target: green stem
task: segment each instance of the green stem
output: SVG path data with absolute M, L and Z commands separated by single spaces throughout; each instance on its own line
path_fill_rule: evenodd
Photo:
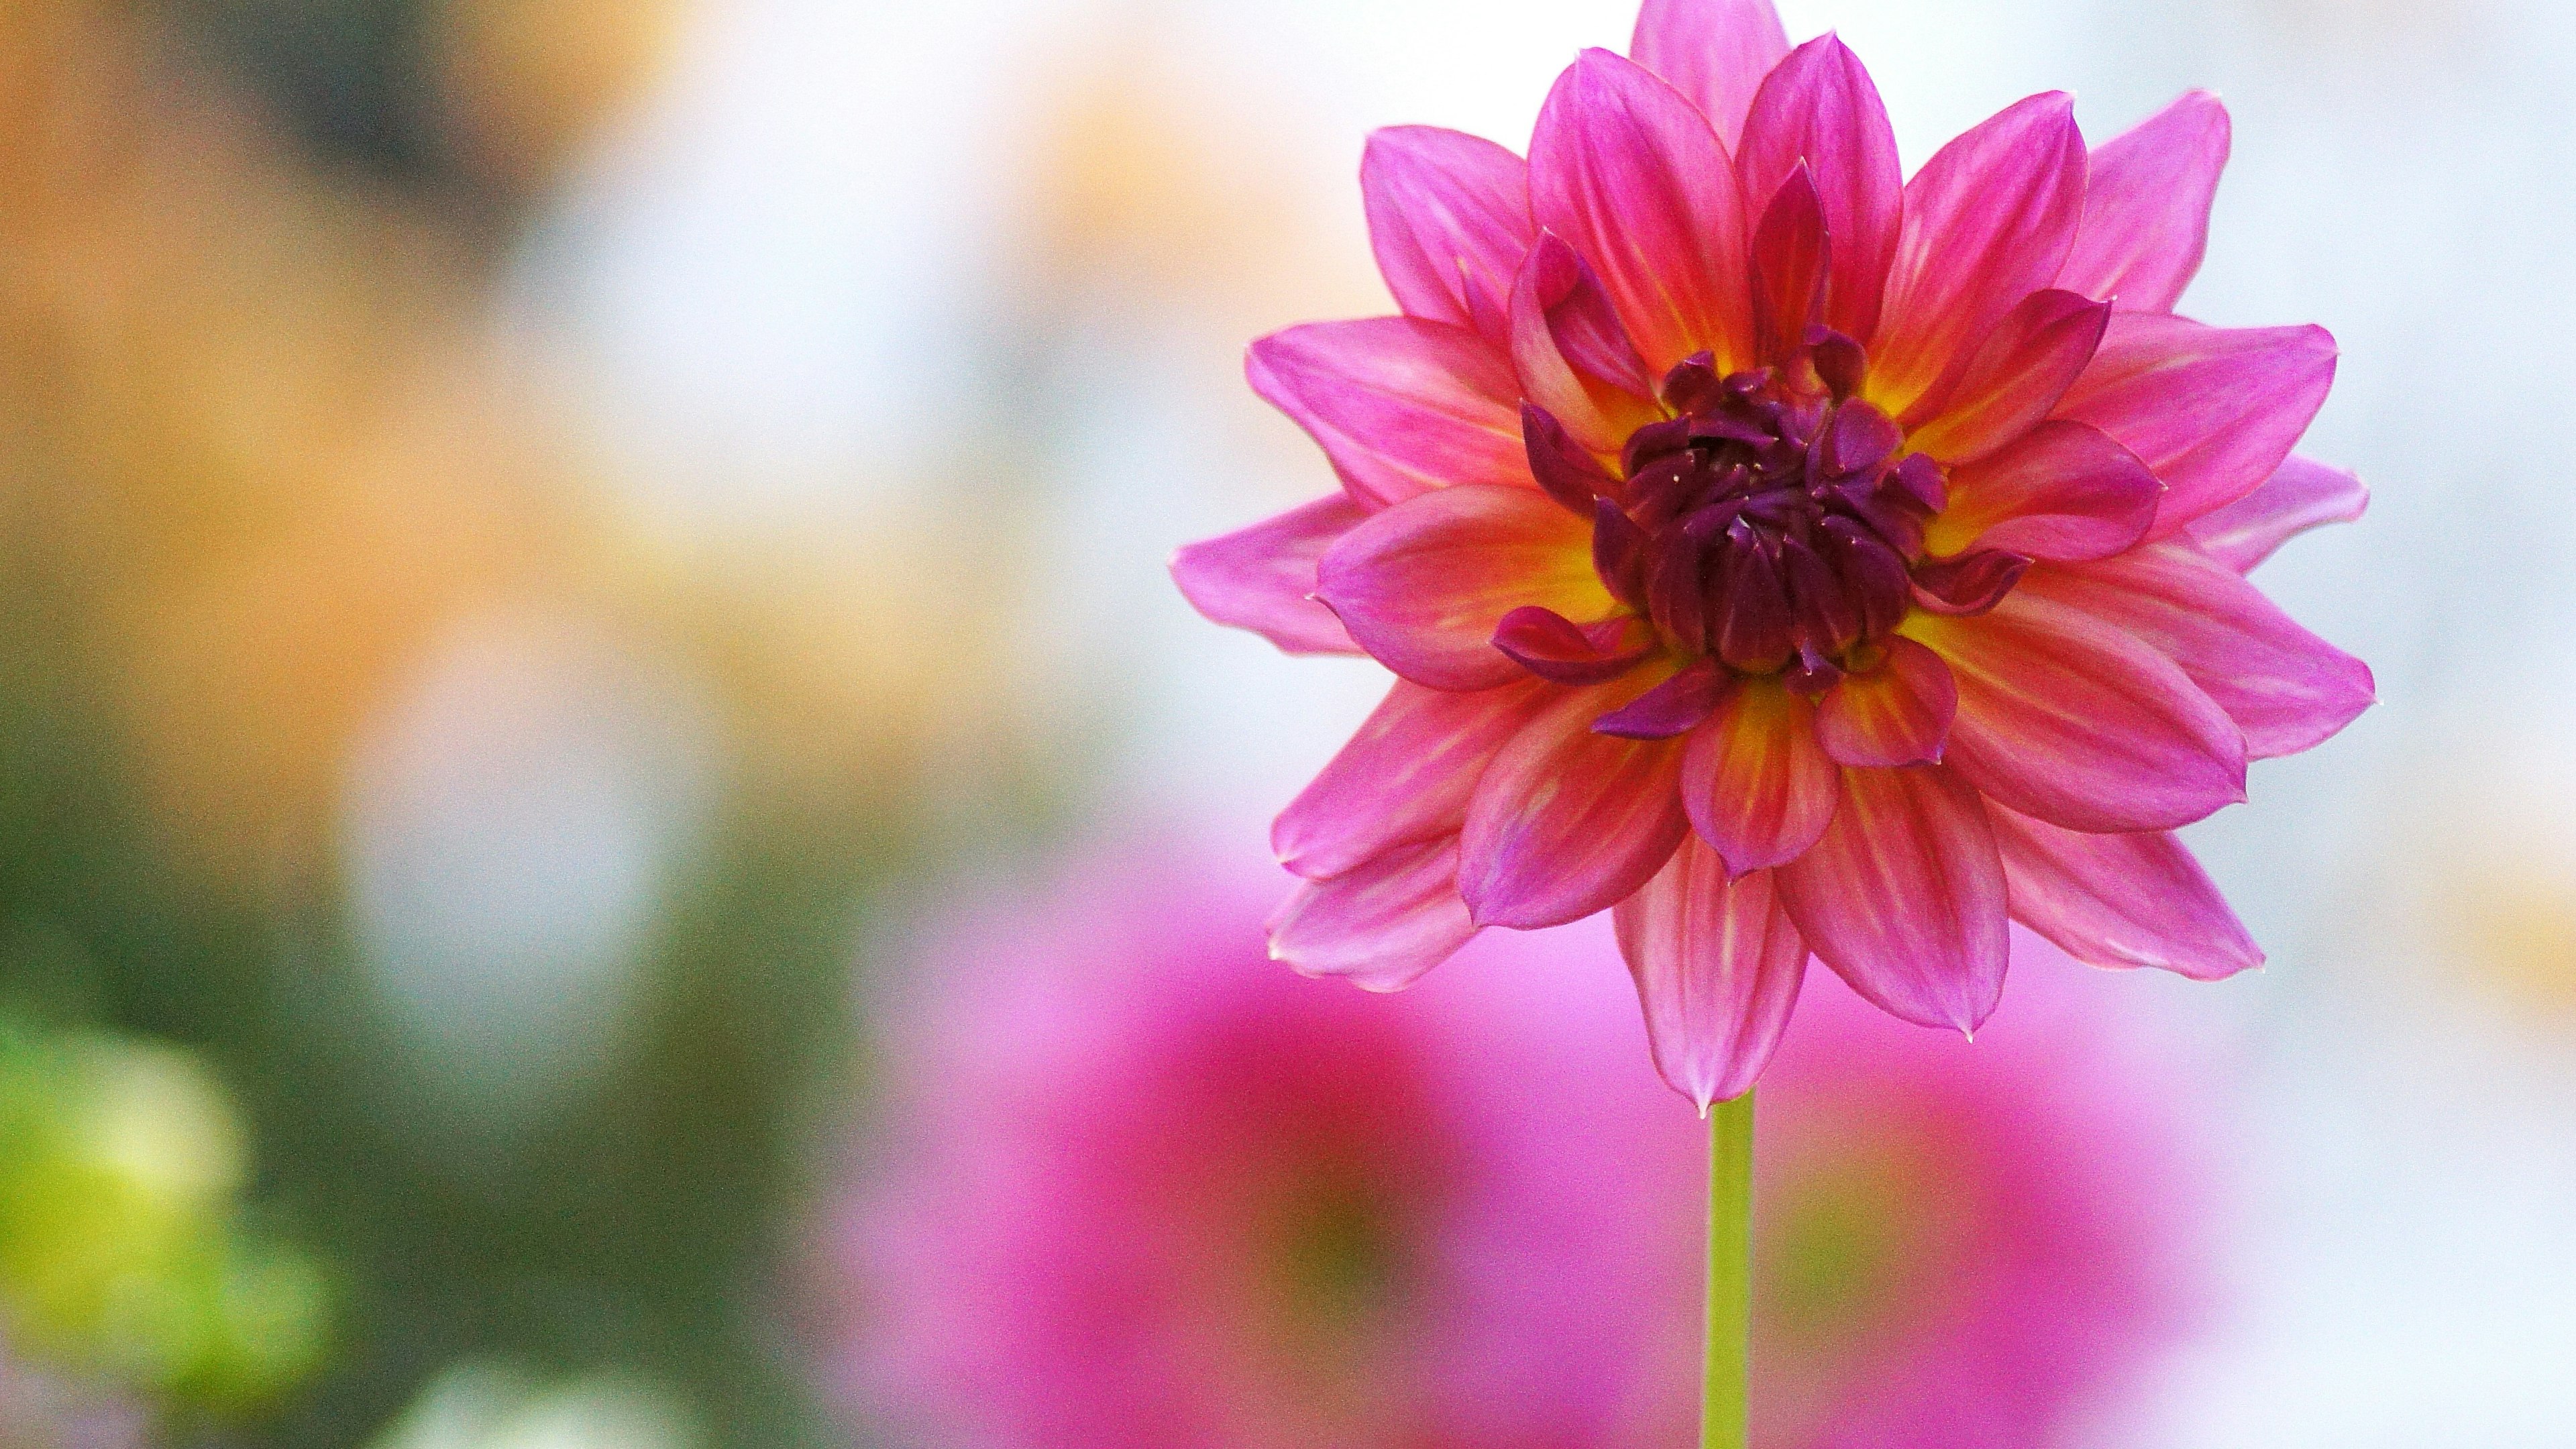
M 1750 1314 L 1750 1226 L 1754 1121 L 1751 1091 L 1733 1100 L 1717 1104 L 1711 1112 L 1711 1160 L 1705 1366 L 1703 1384 L 1701 1449 L 1745 1449 L 1747 1442 L 1747 1385 Z

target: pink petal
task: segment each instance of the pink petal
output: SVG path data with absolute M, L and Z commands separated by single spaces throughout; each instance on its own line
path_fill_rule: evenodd
M 1461 948 L 1477 931 L 1455 886 L 1459 842 L 1451 836 L 1401 847 L 1333 879 L 1302 883 L 1269 919 L 1270 954 L 1305 975 L 1340 977 L 1371 991 L 1393 991 L 1407 986 Z
M 1825 754 L 1842 766 L 1887 768 L 1938 761 L 1957 705 L 1957 691 L 1947 667 L 1933 651 L 1899 635 L 1886 640 L 1886 661 L 1873 672 L 1849 674 L 1819 702 L 1816 736 Z
M 1342 875 L 1396 847 L 1459 831 L 1476 784 L 1490 760 L 1557 692 L 1532 679 L 1483 692 L 1453 693 L 1398 680 L 1380 705 L 1324 769 L 1274 822 L 1271 839 L 1274 854 L 1287 869 L 1312 880 Z
M 1654 385 L 1598 279 L 1562 238 L 1546 232 L 1533 245 L 1514 284 L 1509 303 L 1510 354 L 1518 386 L 1527 400 L 1593 453 L 1613 456 L 1634 430 L 1663 416 L 1652 400 Z
M 2114 300 L 2122 311 L 2170 312 L 2202 263 L 2212 201 L 2230 150 L 2231 128 L 2227 111 L 2214 94 L 2196 90 L 2181 97 L 2162 112 L 2093 152 L 2083 220 L 2057 285 L 2098 299 Z
M 2322 524 L 2357 521 L 2365 512 L 2370 498 L 2367 489 L 2354 473 L 2294 455 L 2251 493 L 2194 521 L 2186 531 L 2209 556 L 2241 573 L 2252 570 L 2292 537 Z
M 1503 320 L 1510 288 L 1534 234 L 1528 212 L 1526 164 L 1516 154 L 1490 141 L 1439 127 L 1409 126 L 1380 129 L 1369 138 L 1361 169 L 1362 193 L 1374 254 L 1391 291 L 1405 315 L 1478 330 L 1495 346 L 1508 345 Z
M 1799 858 L 1825 830 L 1839 798 L 1838 772 L 1817 741 L 1814 707 L 1770 678 L 1750 678 L 1737 685 L 1688 740 L 1681 779 L 1682 796 L 1693 827 L 1738 876 Z
M 1781 363 L 1801 354 L 1809 328 L 1821 321 L 1831 254 L 1821 202 L 1808 169 L 1801 163 L 1780 183 L 1755 227 L 1751 247 L 1757 357 L 1767 363 Z
M 1654 679 L 1642 670 L 1636 677 L 1585 689 L 1567 690 L 1497 755 L 1474 791 L 1462 837 L 1460 889 L 1477 924 L 1529 928 L 1561 924 L 1607 908 L 1635 892 L 1668 860 L 1688 827 L 1678 791 L 1682 747 L 1670 742 L 1638 742 L 1592 732 L 1592 721 L 1634 699 Z
M 1807 949 L 1779 902 L 1769 871 L 1731 880 L 1714 850 L 1687 837 L 1666 866 L 1642 890 L 1613 909 L 1617 936 L 1640 996 L 1654 1061 L 1665 1082 L 1703 1109 L 1751 1089 L 1787 1027 L 1804 973 Z
M 1302 506 L 1237 532 L 1185 546 L 1176 552 L 1169 566 L 1176 584 L 1195 608 L 1210 621 L 1257 632 L 1289 654 L 1360 652 L 1331 611 L 1313 598 L 1318 560 L 1329 547 L 1368 515 L 1345 496 L 1335 495 Z
M 1493 688 L 1523 678 L 1521 667 L 1492 646 L 1494 631 L 1504 615 L 1525 604 L 1546 607 L 1579 622 L 1597 621 L 1618 609 L 1592 568 L 1590 527 L 1537 489 L 1468 484 L 1422 494 L 1373 516 L 1345 535 L 1319 560 L 1317 592 L 1362 648 L 1401 676 L 1436 689 L 1467 691 Z
M 1904 214 L 1902 174 L 1892 129 L 1875 85 L 1857 57 L 1835 35 L 1827 34 L 1797 48 L 1763 80 L 1745 124 L 1736 162 L 1747 199 L 1757 204 L 1769 197 L 1802 160 L 1809 166 L 1820 198 L 1832 252 L 1825 325 L 1866 345 L 1876 331 L 1888 268 L 1897 245 Z
M 1299 423 L 1322 445 L 1353 499 L 1373 510 L 1452 483 L 1489 483 L 1533 487 L 1520 430 L 1518 385 L 1503 354 L 1472 331 L 1412 318 L 1377 318 L 1296 326 L 1253 343 L 1246 374 L 1254 390 Z
M 2176 837 L 2168 833 L 2085 834 L 2021 816 L 1990 803 L 1987 811 L 2004 861 L 2012 916 L 2078 960 L 2101 967 L 2159 967 L 2197 980 L 2217 980 L 2263 964 L 2264 956 L 2199 865 Z
M 1594 721 L 1594 731 L 1637 740 L 1665 740 L 1689 733 L 1710 717 L 1736 685 L 1735 678 L 1712 659 L 1703 658 L 1676 673 L 1625 706 Z
M 2021 438 L 2048 417 L 2097 351 L 2112 313 L 2109 305 L 2090 302 L 2074 293 L 2052 289 L 2034 293 L 2014 308 L 1961 367 L 1917 404 L 1936 403 L 1925 422 L 1910 431 L 1908 445 L 1944 463 L 1973 462 Z
M 1785 30 L 1770 0 L 1644 0 L 1633 34 L 1630 53 L 1636 62 L 1667 82 L 1697 106 L 1732 152 L 1745 125 L 1747 111 L 1765 74 L 1789 52 Z
M 1588 626 L 1578 625 L 1551 610 L 1525 605 L 1508 612 L 1498 623 L 1493 640 L 1495 647 L 1533 676 L 1559 684 L 1584 685 L 1601 683 L 1625 674 L 1657 646 L 1651 627 L 1633 615 L 1617 617 Z
M 2062 266 L 2082 213 L 2086 154 L 2066 94 L 2050 93 L 2025 99 L 1953 141 L 1930 160 L 1904 189 L 1905 218 L 1890 273 L 1877 342 L 1872 346 L 1868 393 L 1886 412 L 1900 415 L 1957 357 L 1983 340 L 2005 314 L 2030 293 L 2050 285 Z
M 1745 222 L 1732 163 L 1708 124 L 1687 101 L 1644 69 L 1606 51 L 1587 51 L 1561 77 L 1540 114 L 1530 157 L 1532 214 L 1539 226 L 1563 237 L 1593 266 L 1655 377 L 1697 351 L 1711 351 L 1721 374 L 1749 364 L 1752 347 Z
M 2154 520 L 2163 489 L 2141 461 L 2100 429 L 2061 419 L 2045 423 L 1995 454 L 1950 473 L 1947 506 L 1925 529 L 1926 549 L 1943 558 L 1975 548 L 2002 550 L 2035 558 L 2063 561 L 2102 558 L 2136 545 Z
M 2101 832 L 2175 828 L 2244 799 L 2246 743 L 2233 722 L 2176 664 L 2127 632 L 2059 603 L 2017 590 L 1986 616 L 1963 619 L 1918 612 L 1905 623 L 1905 632 L 1934 649 L 1950 667 L 1960 698 L 1943 759 L 1962 779 L 2012 809 L 2073 829 Z
M 1862 996 L 1907 1022 L 1974 1032 L 1999 1002 L 2009 953 L 2005 877 L 1983 803 L 1975 791 L 1942 766 L 1843 772 L 1843 796 L 1830 827 L 1812 850 L 1774 874 L 1782 900 L 1808 946 Z
M 2059 416 L 2093 423 L 2131 449 L 2168 487 L 2150 536 L 2163 538 L 2251 492 L 2281 466 L 2330 390 L 2338 355 L 2332 337 L 2321 328 L 2219 329 L 2166 314 L 2117 313 L 2093 362 L 2060 403 Z
M 2021 588 L 2129 632 L 2171 659 L 2234 720 L 2245 736 L 2249 759 L 2273 758 L 2303 751 L 2332 736 L 2375 701 L 2375 684 L 2368 666 L 2303 629 L 2233 570 L 2178 539 L 2089 565 L 2032 571 Z

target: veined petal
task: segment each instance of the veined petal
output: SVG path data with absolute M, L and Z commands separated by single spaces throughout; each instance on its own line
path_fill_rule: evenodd
M 2194 91 L 2093 153 L 2082 223 L 2057 285 L 2098 299 L 2114 300 L 2121 311 L 2170 312 L 2202 263 L 2213 197 L 2230 151 L 2231 124 L 2224 106 L 2211 92 Z
M 2240 573 L 2252 570 L 2292 537 L 2323 524 L 2357 521 L 2367 509 L 2370 493 L 2354 473 L 2294 455 L 2251 493 L 2194 521 L 2186 531 L 2206 554 Z
M 1496 624 L 1512 609 L 1530 604 L 1551 609 L 1577 622 L 1598 621 L 1618 608 L 1592 568 L 1590 528 L 1538 489 L 1467 485 L 1428 492 L 1370 517 L 1327 551 L 1319 562 L 1317 592 L 1364 650 L 1403 677 L 1433 688 L 1460 691 L 1490 689 L 1522 678 L 1521 668 L 1492 645 Z
M 1907 1022 L 1974 1032 L 2000 1000 L 2009 949 L 2005 878 L 1985 807 L 1975 791 L 1941 765 L 1896 770 L 1846 770 L 1833 822 L 1813 849 L 1774 873 L 1783 902 L 1808 946 L 1863 997 Z
M 1514 283 L 1509 303 L 1510 356 L 1521 394 L 1596 455 L 1615 455 L 1630 433 L 1663 415 L 1652 399 L 1654 385 L 1598 279 L 1562 238 L 1547 232 L 1532 246 Z
M 1872 79 L 1857 57 L 1831 33 L 1800 46 L 1763 78 L 1744 125 L 1736 162 L 1749 206 L 1762 205 L 1802 160 L 1810 167 L 1832 248 L 1825 325 L 1866 345 L 1878 324 L 1886 277 L 1904 218 L 1903 179 L 1892 128 Z
M 2102 967 L 2157 967 L 2199 980 L 2219 980 L 2262 964 L 2264 955 L 2187 849 L 2170 833 L 2091 834 L 2067 830 L 1988 804 L 1988 815 L 2003 857 L 2012 916 L 2081 962 Z
M 1399 846 L 1458 832 L 1477 781 L 1492 758 L 1556 693 L 1541 681 L 1529 680 L 1475 693 L 1453 693 L 1399 680 L 1350 741 L 1274 822 L 1271 841 L 1279 862 L 1297 875 L 1316 880 L 1341 875 Z
M 1555 925 L 1593 914 L 1630 896 L 1664 865 L 1689 827 L 1678 792 L 1683 747 L 1670 741 L 1640 742 L 1593 732 L 1593 720 L 1626 704 L 1657 682 L 1652 671 L 1641 670 L 1629 678 L 1590 688 L 1566 690 L 1497 755 L 1476 788 L 1463 831 L 1459 885 L 1477 924 L 1529 928 Z
M 2061 419 L 2047 422 L 1985 459 L 1954 469 L 1949 478 L 1947 507 L 1925 528 L 1926 549 L 1944 558 L 1978 547 L 2061 561 L 2103 558 L 2135 545 L 2152 524 L 2164 489 L 2137 456 L 2098 428 Z
M 2372 674 L 2366 665 L 2302 628 L 2242 577 L 2183 540 L 2173 540 L 2086 565 L 2031 570 L 2020 588 L 2126 630 L 2170 658 L 2233 719 L 2244 735 L 2250 759 L 2272 758 L 2304 751 L 2336 733 L 2376 700 Z
M 1928 420 L 1910 431 L 1907 445 L 1942 462 L 1956 464 L 1974 461 L 2014 442 L 2047 419 L 2096 352 L 2111 316 L 2110 306 L 2091 302 L 2072 292 L 2051 289 L 2031 294 L 2012 310 L 1961 367 L 1917 404 L 1937 403 Z
M 1775 1050 L 1791 1016 L 1804 973 L 1807 949 L 1780 903 L 1769 871 L 1731 880 L 1716 851 L 1688 837 L 1646 887 L 1613 909 L 1617 936 L 1639 993 L 1654 1061 L 1665 1082 L 1703 1109 L 1749 1090 Z
M 1689 738 L 1680 779 L 1683 799 L 1693 827 L 1738 876 L 1785 863 L 1801 856 L 1825 830 L 1839 797 L 1838 771 L 1817 740 L 1814 707 L 1769 677 L 1742 680 Z
M 1985 616 L 1953 618 L 1921 611 L 1907 619 L 1903 631 L 1936 651 L 1950 667 L 1960 698 L 1943 760 L 1962 779 L 2009 808 L 2072 829 L 2100 832 L 2171 829 L 2244 799 L 2246 741 L 2227 714 L 2173 662 L 2127 632 L 2060 603 L 2016 590 Z
M 2149 537 L 2163 538 L 2251 492 L 2283 464 L 2330 390 L 2338 356 L 2332 337 L 2323 328 L 2221 329 L 2164 314 L 2117 313 L 2093 362 L 2060 402 L 2058 416 L 2093 423 L 2131 449 L 2168 487 Z
M 1630 55 L 1637 63 L 1664 80 L 1696 106 L 1732 152 L 1745 125 L 1747 109 L 1764 77 L 1789 51 L 1786 32 L 1771 0 L 1644 0 L 1633 34 Z
M 1185 546 L 1176 552 L 1170 564 L 1171 576 L 1192 605 L 1210 621 L 1257 632 L 1290 654 L 1360 652 L 1328 608 L 1313 599 L 1318 559 L 1335 542 L 1368 515 L 1345 495 L 1334 495 L 1302 506 L 1245 529 Z
M 1696 351 L 1711 351 L 1720 374 L 1748 365 L 1752 347 L 1745 220 L 1732 162 L 1709 125 L 1689 102 L 1641 67 L 1605 51 L 1587 51 L 1560 78 L 1541 113 L 1531 147 L 1531 202 L 1535 222 L 1569 241 L 1597 273 L 1651 371 L 1657 378 Z
M 1405 315 L 1477 330 L 1495 347 L 1509 344 L 1504 319 L 1509 290 L 1535 232 L 1529 219 L 1526 164 L 1508 149 L 1484 139 L 1436 127 L 1408 126 L 1380 129 L 1369 138 L 1361 168 L 1362 193 L 1373 251 L 1390 290 Z
M 1767 364 L 1781 364 L 1800 354 L 1809 328 L 1819 322 L 1827 287 L 1831 251 L 1822 206 L 1808 168 L 1801 162 L 1777 188 L 1755 225 L 1751 245 L 1752 284 L 1757 356 Z
M 1885 640 L 1886 661 L 1873 672 L 1848 674 L 1819 702 L 1816 734 L 1824 753 L 1841 766 L 1886 768 L 1938 761 L 1957 707 L 1957 690 L 1946 665 L 1930 649 L 1900 635 Z
M 1927 163 L 1904 190 L 1905 213 L 1869 374 L 1867 393 L 1889 415 L 1902 415 L 1960 354 L 1981 341 L 2010 309 L 2057 277 L 2073 240 L 2084 200 L 2086 154 L 2065 93 L 2050 93 L 2027 98 L 1954 140 Z
M 1520 431 L 1518 384 L 1503 353 L 1470 330 L 1412 318 L 1377 318 L 1296 326 L 1253 343 L 1246 374 L 1254 390 L 1299 423 L 1321 445 L 1353 499 L 1372 510 L 1451 484 L 1536 485 L 1530 477 Z
M 1393 991 L 1408 985 L 1461 948 L 1477 931 L 1455 886 L 1459 842 L 1452 836 L 1400 847 L 1333 879 L 1302 883 L 1269 919 L 1270 955 L 1308 976 L 1344 978 L 1368 990 Z

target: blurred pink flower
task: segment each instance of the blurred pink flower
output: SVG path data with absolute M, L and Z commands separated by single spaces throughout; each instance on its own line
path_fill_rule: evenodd
M 0 1344 L 0 1449 L 141 1449 L 149 1442 L 146 1416 L 135 1406 L 107 1392 L 76 1386 L 70 1379 L 43 1371 L 10 1356 L 5 1344 Z
M 2337 352 L 2321 328 L 2218 329 L 2171 312 L 2199 264 L 2230 125 L 2216 98 L 2199 92 L 2089 154 L 2062 93 L 2029 97 L 1949 144 L 1907 182 L 1870 75 L 1832 34 L 1791 50 L 1768 0 L 1647 0 L 1629 59 L 1591 50 L 1560 77 L 1524 159 L 1488 141 L 1424 126 L 1377 132 L 1361 168 L 1374 251 L 1403 315 L 1294 327 L 1253 344 L 1250 383 L 1322 444 L 1343 491 L 1176 556 L 1175 579 L 1202 612 L 1299 652 L 1369 653 L 1399 676 L 1384 704 L 1274 827 L 1277 855 L 1306 882 L 1273 922 L 1273 950 L 1300 969 L 1390 990 L 1417 978 L 1485 926 L 1545 927 L 1613 908 L 1665 1079 L 1703 1105 L 1746 1090 L 1781 1037 L 1810 951 L 1871 1002 L 1911 1022 L 1973 1030 L 2001 999 L 2009 916 L 2087 961 L 2223 978 L 2262 955 L 2171 830 L 2244 798 L 2247 763 L 2322 742 L 2372 701 L 2370 671 L 2289 620 L 2241 575 L 2291 534 L 2363 508 L 2353 476 L 2290 455 L 2331 385 Z
M 1124 858 L 949 936 L 930 952 L 887 1039 L 876 1131 L 831 1228 L 837 1375 L 855 1414 L 901 1442 L 988 1449 L 1671 1449 L 1693 1433 L 1704 1143 L 1634 1056 L 1634 1013 L 1616 982 L 1580 968 L 1602 947 L 1600 925 L 1480 940 L 1462 968 L 1395 1000 L 1333 990 L 1267 966 L 1253 884 Z M 2174 1143 L 2181 1069 L 2122 1063 L 2069 963 L 2032 941 L 2033 990 L 1975 1043 L 1903 1029 L 1828 983 L 1765 1091 L 1756 1424 L 1773 1449 L 2006 1449 L 2057 1444 L 2070 1413 L 2115 1392 L 2181 1327 L 2198 1279 L 2184 1250 L 2206 1221 Z

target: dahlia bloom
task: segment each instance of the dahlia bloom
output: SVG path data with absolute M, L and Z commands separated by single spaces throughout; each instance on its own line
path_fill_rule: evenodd
M 828 1228 L 836 1320 L 830 1372 L 883 1441 L 1003 1449 L 1660 1449 L 1691 1440 L 1705 1142 L 1633 1054 L 1635 1010 L 1614 978 L 1573 968 L 1606 946 L 1606 922 L 1477 941 L 1466 965 L 1393 1002 L 1327 989 L 1271 968 L 1261 949 L 1262 887 L 1244 877 L 1131 857 L 1093 862 L 1058 891 L 947 932 L 909 976 L 915 999 L 888 1015 L 876 1130 Z M 1906 1028 L 1826 981 L 1765 1082 L 1755 1287 L 1755 1426 L 1775 1449 L 2045 1449 L 2115 1398 L 2191 1323 L 2208 1205 L 2188 1153 L 2189 1074 L 2109 1007 L 2104 982 L 2026 937 L 2015 948 L 2031 979 L 1977 1045 Z
M 2246 762 L 2318 744 L 2372 701 L 2368 669 L 2294 624 L 2241 576 L 2292 533 L 2360 513 L 2366 494 L 2350 474 L 2290 455 L 2331 384 L 2336 350 L 2320 328 L 2211 328 L 2171 311 L 2197 266 L 2230 128 L 2217 99 L 2199 92 L 2089 153 L 2061 93 L 2017 102 L 1901 179 L 1890 126 L 1866 70 L 1832 34 L 1791 50 L 1767 0 L 1647 0 L 1630 58 L 1588 51 L 1555 84 L 1524 160 L 1492 142 L 1423 126 L 1377 132 L 1361 167 L 1374 252 L 1403 315 L 1294 327 L 1253 344 L 1250 383 L 1322 444 L 1342 492 L 1177 555 L 1174 577 L 1201 612 L 1298 652 L 1366 652 L 1399 676 L 1381 707 L 1275 825 L 1276 853 L 1305 882 L 1274 922 L 1274 952 L 1300 969 L 1387 990 L 1411 982 L 1485 926 L 1541 928 L 1612 909 L 1666 1080 L 1703 1105 L 1745 1091 L 1780 1038 L 1810 952 L 1878 1006 L 1911 1022 L 1973 1030 L 1999 1001 L 2014 918 L 2085 961 L 2222 978 L 2262 958 L 2173 830 L 2245 797 Z

